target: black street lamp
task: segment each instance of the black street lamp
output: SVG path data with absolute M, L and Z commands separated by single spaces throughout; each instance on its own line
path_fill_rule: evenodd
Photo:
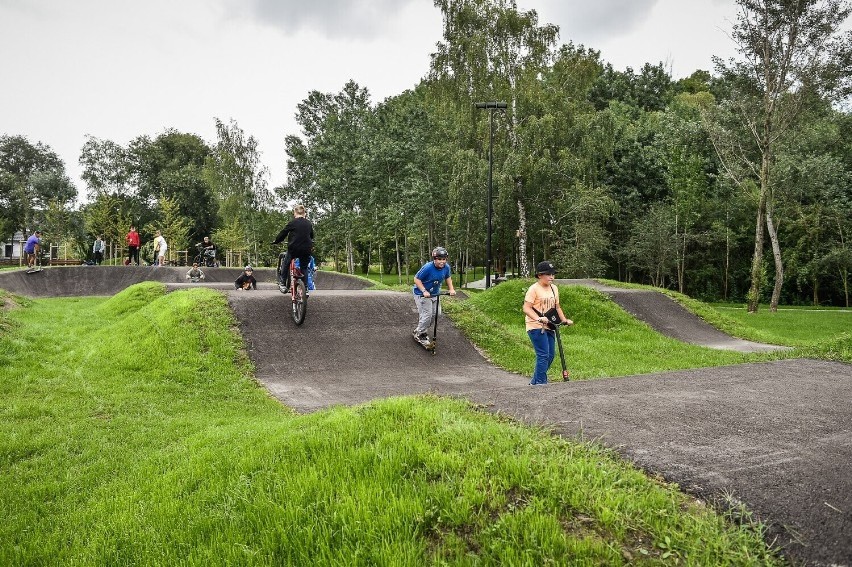
M 487 225 L 486 248 L 486 289 L 490 288 L 491 282 L 491 270 L 492 256 L 491 245 L 492 223 L 492 188 L 493 166 L 493 119 L 495 110 L 503 110 L 507 108 L 507 102 L 489 101 L 491 102 L 479 102 L 475 103 L 475 107 L 479 109 L 486 109 L 490 111 L 489 161 L 488 183 L 487 196 Z

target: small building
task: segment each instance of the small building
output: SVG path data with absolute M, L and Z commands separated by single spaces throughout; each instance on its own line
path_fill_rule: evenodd
M 5 263 L 17 263 L 26 256 L 23 251 L 27 238 L 22 231 L 17 231 L 10 241 L 0 241 L 0 259 Z

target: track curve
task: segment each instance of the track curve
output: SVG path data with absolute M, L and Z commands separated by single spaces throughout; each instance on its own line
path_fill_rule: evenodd
M 789 349 L 788 347 L 759 343 L 733 337 L 715 328 L 682 306 L 665 294 L 652 290 L 630 289 L 606 285 L 592 279 L 556 280 L 559 285 L 579 285 L 591 287 L 607 295 L 633 317 L 646 323 L 659 333 L 688 343 L 715 349 L 743 352 L 770 352 Z

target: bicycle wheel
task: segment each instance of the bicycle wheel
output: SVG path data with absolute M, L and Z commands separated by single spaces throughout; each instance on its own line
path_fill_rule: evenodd
M 297 325 L 301 325 L 304 321 L 307 309 L 307 295 L 304 282 L 300 279 L 294 278 L 294 281 L 290 283 L 293 287 L 292 294 L 292 316 L 294 321 Z

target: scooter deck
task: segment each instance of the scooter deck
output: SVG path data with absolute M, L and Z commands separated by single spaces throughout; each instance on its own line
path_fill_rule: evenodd
M 434 343 L 428 340 L 424 341 L 420 339 L 416 336 L 412 335 L 415 342 L 422 346 L 426 350 L 434 353 L 435 348 Z

